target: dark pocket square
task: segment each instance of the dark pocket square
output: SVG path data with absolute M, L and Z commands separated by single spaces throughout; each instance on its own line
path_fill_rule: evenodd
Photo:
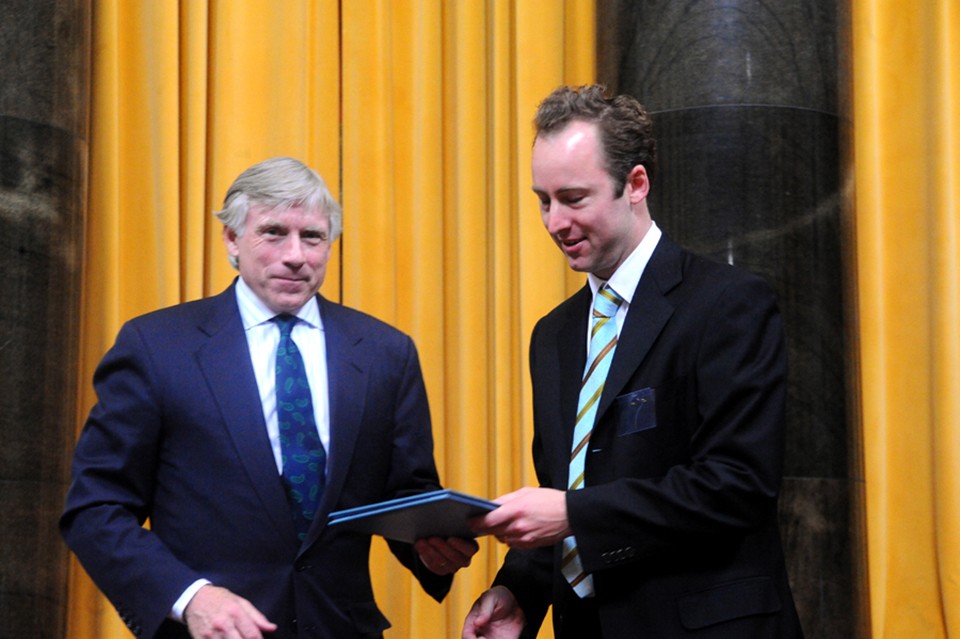
M 651 429 L 656 427 L 655 389 L 649 387 L 618 396 L 615 400 L 617 415 L 617 436 L 623 436 Z

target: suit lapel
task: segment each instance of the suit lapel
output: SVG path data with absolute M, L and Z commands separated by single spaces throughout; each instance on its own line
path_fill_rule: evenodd
M 682 281 L 682 255 L 678 247 L 664 236 L 654 251 L 639 281 L 631 302 L 617 345 L 598 408 L 598 420 L 612 404 L 644 360 L 653 344 L 674 312 L 673 305 L 667 301 L 665 295 Z
M 366 395 L 368 377 L 364 367 L 366 362 L 360 345 L 364 337 L 355 331 L 343 312 L 341 307 L 318 296 L 321 316 L 323 321 L 328 383 L 330 442 L 328 457 L 327 482 L 319 508 L 317 520 L 322 522 L 338 501 L 346 478 L 357 440 L 358 430 L 348 425 L 360 423 L 364 409 L 363 400 Z M 319 534 L 320 526 L 315 525 L 308 538 L 308 543 Z
M 571 444 L 575 426 L 580 390 L 587 354 L 586 344 L 587 326 L 592 297 L 589 285 L 585 285 L 571 300 L 557 335 L 557 349 L 559 362 L 558 373 L 560 377 L 558 385 L 560 413 L 566 441 Z M 565 451 L 565 459 L 569 456 Z
M 277 470 L 263 417 L 258 387 L 250 360 L 249 350 L 236 304 L 234 288 L 232 286 L 214 299 L 213 312 L 201 320 L 199 328 L 209 336 L 209 340 L 196 354 L 199 365 L 210 386 L 233 444 L 266 513 L 285 540 L 295 537 L 290 511 Z

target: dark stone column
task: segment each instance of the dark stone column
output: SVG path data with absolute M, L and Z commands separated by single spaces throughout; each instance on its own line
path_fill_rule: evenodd
M 801 0 L 769 3 L 756 0 L 599 0 L 598 7 L 599 78 L 613 90 L 637 96 L 652 113 L 660 152 L 659 172 L 649 200 L 653 217 L 668 235 L 694 251 L 765 275 L 777 290 L 787 332 L 790 362 L 786 472 L 781 501 L 781 523 L 795 597 L 807 637 L 867 637 L 860 503 L 863 479 L 859 461 L 859 427 L 852 415 L 851 375 L 845 368 L 845 308 L 847 252 L 845 229 L 844 187 L 851 175 L 845 148 L 851 131 L 847 97 L 849 57 L 847 3 L 833 0 Z
M 0 443 L 0 621 L 0 637 L 63 638 L 67 608 L 68 554 L 56 527 L 67 481 L 68 458 L 74 439 L 76 419 L 76 380 L 83 210 L 86 177 L 88 92 L 87 87 L 90 20 L 89 0 L 0 0 L 0 201 Z

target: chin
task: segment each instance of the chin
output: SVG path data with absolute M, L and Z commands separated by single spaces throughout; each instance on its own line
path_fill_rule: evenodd
M 278 313 L 285 313 L 294 314 L 309 300 L 309 296 L 305 297 L 299 297 L 295 299 L 286 298 L 280 299 L 274 299 L 270 305 L 271 310 Z

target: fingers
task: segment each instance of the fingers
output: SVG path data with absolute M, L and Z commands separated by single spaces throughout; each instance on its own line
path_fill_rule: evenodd
M 491 621 L 491 617 L 495 606 L 495 597 L 492 596 L 490 591 L 486 591 L 475 601 L 468 614 L 465 620 L 462 635 L 462 639 L 474 639 L 481 636 L 476 633 L 480 632 L 481 634 Z
M 529 487 L 525 487 L 503 495 L 494 500 L 501 505 L 483 516 L 474 518 L 470 520 L 471 527 L 480 534 L 492 534 L 496 535 L 502 533 L 505 528 L 512 524 L 521 513 L 523 508 L 522 502 L 525 497 L 529 499 L 531 495 L 535 495 L 537 490 Z
M 471 557 L 479 551 L 479 545 L 476 540 L 452 537 L 446 540 L 450 548 L 460 556 L 467 560 L 467 566 Z
M 484 626 L 487 622 L 486 620 L 481 620 L 478 613 L 479 599 L 473 606 L 465 619 L 462 630 L 461 639 L 478 639 L 479 635 L 477 634 L 478 630 Z
M 500 542 L 519 549 L 532 549 L 556 543 L 571 533 L 566 510 L 566 493 L 560 490 L 545 488 L 522 488 L 497 499 L 502 505 L 482 517 L 470 522 L 477 534 L 492 534 Z
M 481 637 L 495 639 L 515 639 L 519 636 L 525 624 L 525 616 L 512 593 L 503 586 L 496 586 L 481 595 L 475 602 L 465 620 L 462 632 L 462 639 L 476 639 Z
M 272 623 L 250 602 L 226 589 L 208 584 L 198 591 L 185 609 L 184 618 L 192 637 L 202 639 L 262 639 L 263 633 L 276 630 L 276 625 Z
M 415 548 L 426 567 L 436 574 L 441 575 L 453 574 L 460 569 L 470 565 L 473 555 L 480 549 L 476 541 L 452 537 L 447 539 L 436 537 L 418 540 L 415 544 Z
M 241 599 L 241 607 L 245 610 L 248 619 L 250 623 L 247 627 L 247 632 L 252 633 L 256 631 L 252 628 L 249 625 L 255 626 L 257 632 L 262 631 L 273 632 L 278 627 L 268 620 L 255 606 L 245 599 Z M 254 634 L 250 636 L 258 636 Z

